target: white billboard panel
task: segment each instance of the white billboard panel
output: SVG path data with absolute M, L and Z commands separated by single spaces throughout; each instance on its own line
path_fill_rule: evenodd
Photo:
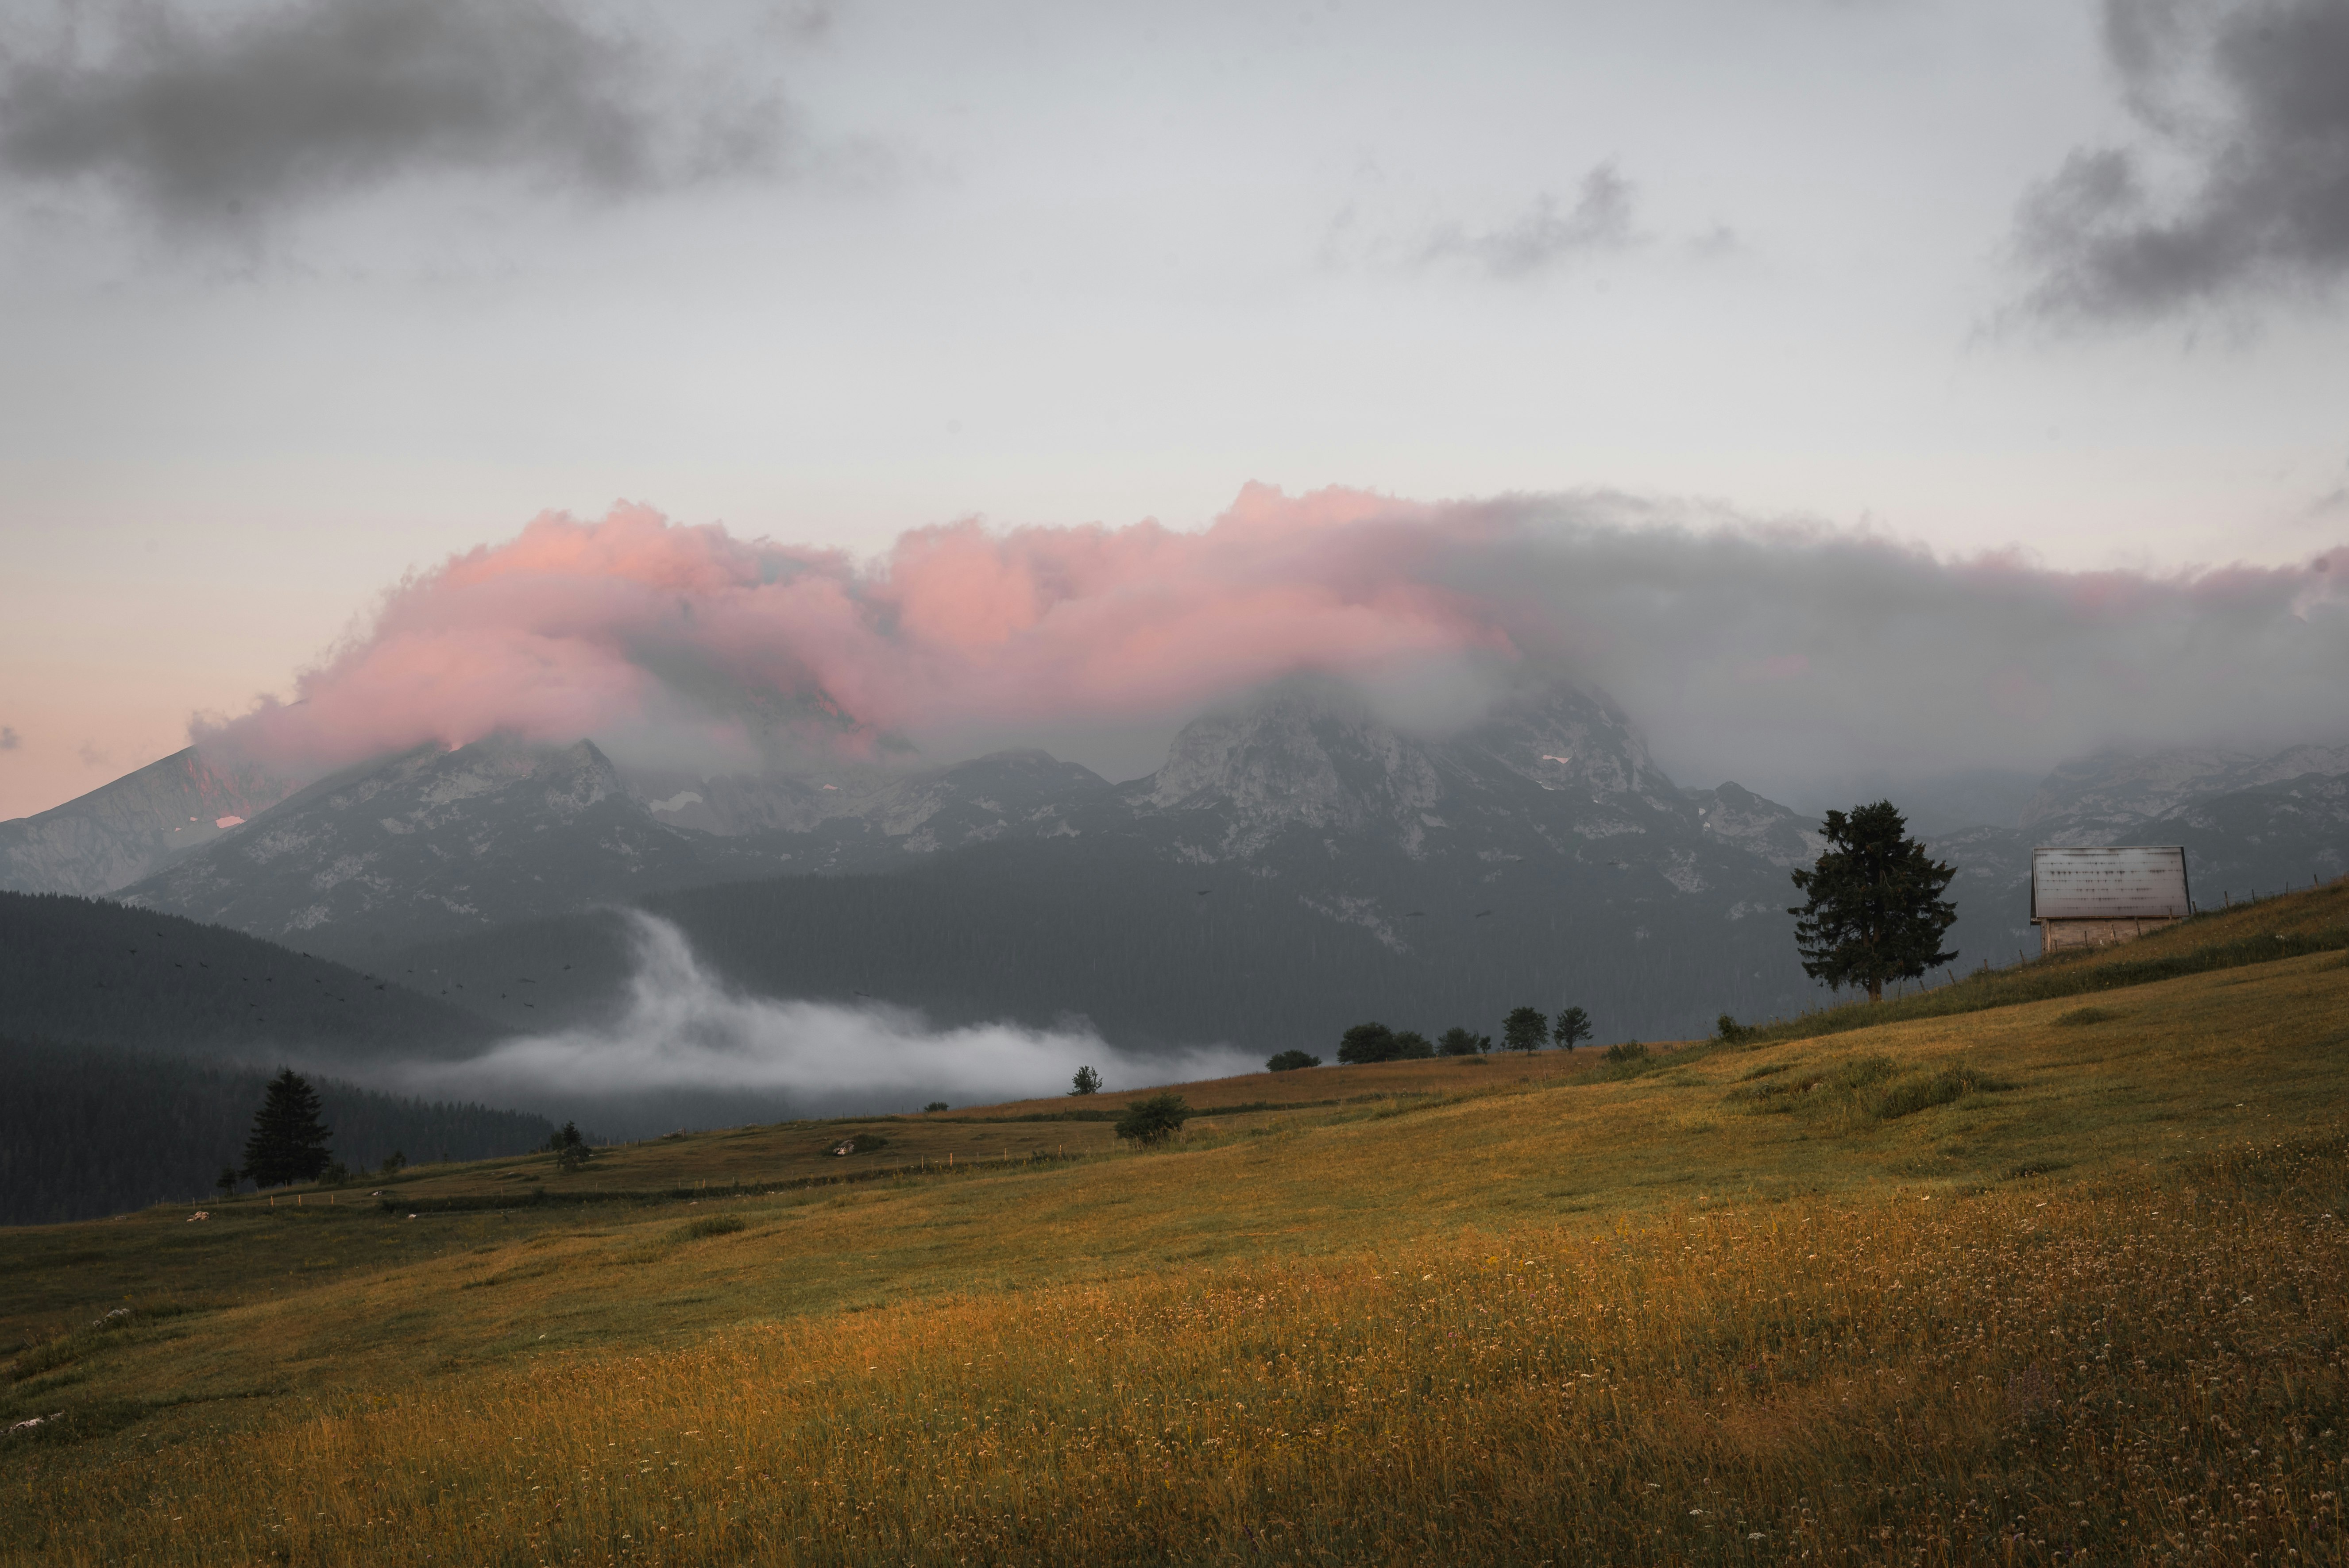
M 2031 919 L 2130 919 L 2182 918 L 2190 913 L 2185 851 L 2182 847 L 2112 846 L 2108 847 L 2040 847 L 2033 851 Z

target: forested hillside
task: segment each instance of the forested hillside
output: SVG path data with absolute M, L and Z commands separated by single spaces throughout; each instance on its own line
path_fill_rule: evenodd
M 21 1037 L 99 1044 L 214 1059 L 251 1061 L 285 1051 L 305 1059 L 471 1055 L 498 1037 L 495 1026 L 452 1004 L 234 931 L 101 900 L 64 895 L 0 892 L 0 1031 Z
M 237 1162 L 272 1067 L 221 1067 L 84 1047 L 68 1049 L 0 1036 L 0 1224 L 47 1223 L 136 1210 L 160 1201 L 198 1198 L 210 1191 L 222 1165 Z M 330 1079 L 316 1078 L 335 1158 L 354 1168 L 375 1167 L 396 1150 L 413 1162 L 476 1160 L 518 1153 L 543 1144 L 554 1128 L 543 1117 L 477 1106 L 429 1103 L 379 1093 Z

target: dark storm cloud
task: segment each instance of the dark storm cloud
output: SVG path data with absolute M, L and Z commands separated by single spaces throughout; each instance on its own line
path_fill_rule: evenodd
M 2150 134 L 2150 148 L 2078 150 L 2023 202 L 2018 223 L 2019 246 L 2038 277 L 2028 302 L 2039 315 L 2060 318 L 2143 319 L 2263 287 L 2326 286 L 2349 270 L 2349 0 L 2105 0 L 2105 37 L 2131 111 Z M 2184 190 L 2166 198 L 2158 190 L 2164 159 L 2184 161 Z
M 1584 253 L 1621 248 L 1633 241 L 1633 188 L 1610 163 L 1601 163 L 1586 174 L 1572 207 L 1565 207 L 1551 192 L 1542 192 L 1529 210 L 1509 225 L 1482 233 L 1472 233 L 1450 225 L 1431 237 L 1423 251 L 1423 261 L 1472 258 L 1495 277 L 1527 276 Z
M 372 186 L 418 172 L 493 172 L 593 194 L 622 195 L 771 165 L 783 150 L 784 114 L 771 98 L 687 79 L 683 65 L 646 42 L 596 31 L 560 6 L 521 0 L 313 0 L 215 21 L 166 7 L 109 13 L 102 41 L 78 26 L 36 47 L 15 41 L 0 108 L 0 170 L 26 182 L 104 181 L 126 191 L 170 222 L 231 222 L 313 196 Z

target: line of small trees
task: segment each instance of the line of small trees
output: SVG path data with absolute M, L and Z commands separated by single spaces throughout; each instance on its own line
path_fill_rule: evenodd
M 1336 1054 L 1340 1064 L 1350 1065 L 1450 1057 L 1481 1057 L 1495 1049 L 1493 1037 L 1455 1025 L 1433 1040 L 1416 1030 L 1396 1030 L 1382 1023 L 1370 1022 L 1352 1026 L 1342 1034 Z M 1512 1009 L 1503 1021 L 1500 1048 L 1531 1053 L 1552 1044 L 1568 1050 L 1592 1036 L 1593 1028 L 1587 1012 L 1579 1006 L 1568 1006 L 1553 1017 L 1528 1005 Z M 1279 1072 L 1319 1066 L 1323 1058 L 1303 1050 L 1288 1048 L 1267 1059 L 1267 1070 Z
M 1838 991 L 1848 985 L 1880 1002 L 1886 983 L 1919 977 L 1957 957 L 1940 944 L 1957 916 L 1955 907 L 1942 896 L 1955 873 L 1951 865 L 1934 861 L 1923 842 L 1908 836 L 1904 816 L 1887 800 L 1826 814 L 1821 835 L 1827 846 L 1811 866 L 1792 872 L 1792 880 L 1807 902 L 1786 912 L 1796 917 L 1795 941 L 1806 974 Z M 1492 1038 L 1455 1026 L 1433 1041 L 1417 1032 L 1370 1021 L 1344 1031 L 1336 1055 L 1341 1065 L 1484 1054 L 1495 1048 Z M 1502 1048 L 1532 1053 L 1551 1043 L 1568 1050 L 1593 1035 L 1586 1010 L 1571 1006 L 1551 1019 L 1531 1006 L 1512 1009 L 1502 1025 Z M 1269 1057 L 1266 1068 L 1276 1072 L 1322 1065 L 1319 1056 L 1290 1048 Z M 1724 1013 L 1716 1025 L 1716 1037 L 1733 1044 L 1755 1032 Z

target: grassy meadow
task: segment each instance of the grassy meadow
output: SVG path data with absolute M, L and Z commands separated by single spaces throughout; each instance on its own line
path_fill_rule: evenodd
M 2349 1357 L 2349 888 L 2329 888 L 2194 921 L 2108 954 L 2024 965 L 1908 997 L 1610 1065 L 1592 1052 L 1322 1069 L 1185 1087 L 1201 1115 L 1174 1148 L 1118 1150 L 1104 1118 L 1124 1096 L 690 1135 L 612 1149 L 567 1176 L 543 1158 L 413 1171 L 388 1186 L 148 1212 L 0 1234 L 0 1426 L 43 1418 L 0 1439 L 0 1563 L 578 1563 L 1090 1562 L 1773 1563 L 2340 1562 Z M 858 1131 L 886 1140 L 843 1160 L 824 1150 Z

